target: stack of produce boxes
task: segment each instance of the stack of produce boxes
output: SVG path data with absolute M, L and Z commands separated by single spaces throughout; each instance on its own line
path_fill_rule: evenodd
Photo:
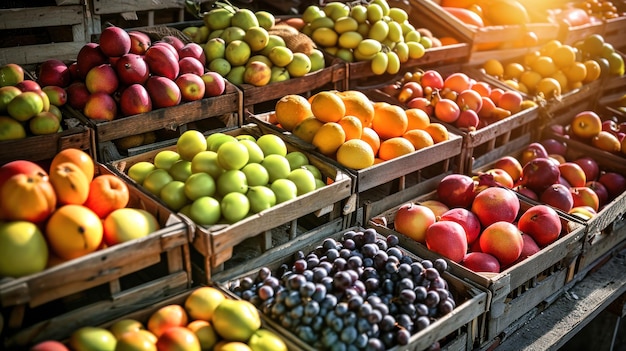
M 3 349 L 23 349 L 36 342 L 51 339 L 64 340 L 74 329 L 87 325 L 96 325 L 185 290 L 191 286 L 191 267 L 189 255 L 189 226 L 172 212 L 117 176 L 108 167 L 92 159 L 93 149 L 64 148 L 48 160 L 20 158 L 18 150 L 14 150 L 18 160 L 2 164 L 0 171 L 3 175 L 2 206 L 3 257 L 0 290 L 3 320 L 2 339 Z M 26 246 L 19 244 L 24 236 L 31 238 Z

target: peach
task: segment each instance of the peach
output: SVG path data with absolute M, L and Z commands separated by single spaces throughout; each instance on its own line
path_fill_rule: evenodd
M 522 234 L 515 224 L 503 221 L 498 221 L 486 227 L 479 238 L 480 246 L 482 252 L 491 254 L 496 257 L 502 266 L 506 266 L 514 262 L 520 257 L 523 246 L 523 241 Z
M 461 262 L 463 266 L 475 272 L 480 272 L 499 273 L 501 268 L 498 259 L 494 256 L 490 254 L 481 252 L 469 252 L 464 258 Z
M 428 207 L 432 210 L 436 217 L 439 217 L 444 213 L 449 210 L 449 207 L 443 203 L 437 200 L 425 200 L 427 201 L 422 201 L 418 204 Z
M 467 251 L 467 237 L 464 228 L 458 223 L 451 221 L 440 221 L 430 225 L 426 231 L 425 239 L 428 249 L 441 255 L 457 263 L 462 261 Z
M 517 225 L 519 230 L 523 233 L 528 235 L 533 238 L 536 243 L 541 247 L 546 246 L 557 240 L 562 230 L 562 226 L 560 218 L 557 212 L 552 208 L 546 205 L 535 205 L 522 214 Z
M 158 338 L 156 345 L 158 350 L 180 350 L 199 351 L 201 350 L 200 343 L 195 333 L 189 329 L 183 326 L 175 326 L 164 331 Z
M 493 168 L 501 169 L 507 172 L 511 177 L 515 182 L 520 178 L 523 167 L 518 159 L 512 156 L 503 156 L 494 163 Z
M 162 307 L 150 315 L 147 324 L 147 329 L 160 339 L 161 335 L 169 329 L 176 327 L 185 327 L 188 323 L 188 316 L 183 306 L 176 304 L 171 304 Z
M 433 211 L 429 208 L 425 206 L 412 203 L 408 203 L 399 207 L 394 218 L 394 229 L 400 233 L 409 237 L 416 241 L 423 243 L 425 242 L 425 238 L 426 232 L 430 225 L 436 222 L 436 217 Z
M 512 190 L 496 187 L 490 187 L 477 194 L 472 204 L 471 211 L 477 215 L 484 228 L 494 223 L 501 221 L 512 223 L 516 218 L 520 208 L 520 203 L 518 197 Z
M 569 189 L 573 199 L 573 207 L 586 206 L 590 207 L 597 212 L 599 208 L 599 198 L 593 189 L 586 186 L 582 186 L 578 187 L 572 187 Z
M 439 221 L 452 221 L 460 224 L 465 230 L 468 244 L 470 245 L 477 239 L 480 234 L 481 226 L 480 222 L 477 216 L 472 212 L 464 208 L 455 208 L 451 209 L 440 216 Z
M 559 170 L 562 177 L 573 187 L 577 187 L 584 186 L 586 182 L 586 176 L 584 170 L 577 163 L 573 162 L 566 162 L 558 165 Z

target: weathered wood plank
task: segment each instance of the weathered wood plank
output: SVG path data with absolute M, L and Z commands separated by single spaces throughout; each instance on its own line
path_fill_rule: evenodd
M 12 29 L 56 26 L 82 24 L 85 22 L 83 6 L 53 6 L 49 7 L 32 7 L 5 9 L 0 9 L 0 29 Z

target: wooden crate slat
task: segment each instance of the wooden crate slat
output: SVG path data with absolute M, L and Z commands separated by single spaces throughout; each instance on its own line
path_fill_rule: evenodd
M 24 28 L 43 27 L 84 24 L 85 20 L 83 6 L 53 6 L 51 7 L 32 7 L 8 9 L 0 9 L 0 29 L 17 29 Z
M 146 11 L 173 8 L 184 8 L 184 0 L 157 0 L 153 1 L 147 0 L 93 0 L 93 12 L 98 15 L 120 13 L 138 11 Z

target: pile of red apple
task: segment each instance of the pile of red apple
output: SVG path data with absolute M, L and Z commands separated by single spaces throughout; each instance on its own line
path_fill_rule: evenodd
M 68 65 L 61 61 L 52 59 L 42 63 L 38 69 L 38 81 L 43 85 L 59 86 L 67 91 L 69 105 L 91 119 L 109 121 L 120 117 L 149 112 L 153 109 L 175 106 L 183 102 L 198 100 L 207 97 L 221 95 L 225 89 L 224 78 L 213 72 L 205 72 L 205 56 L 201 45 L 194 43 L 184 43 L 181 39 L 170 35 L 153 42 L 147 34 L 139 31 L 128 31 L 111 25 L 103 30 L 98 43 L 93 42 L 85 44 L 79 51 L 75 62 Z
M 429 69 L 424 71 L 408 72 L 399 83 L 386 88 L 384 91 L 397 98 L 399 102 L 410 108 L 419 108 L 425 111 L 430 117 L 453 125 L 460 129 L 472 131 L 496 122 L 515 114 L 524 109 L 535 106 L 534 102 L 524 99 L 520 92 L 495 87 L 484 81 L 478 81 L 462 72 L 455 72 L 444 77 L 438 70 Z
M 86 255 L 100 249 L 145 236 L 159 229 L 160 225 L 156 217 L 148 211 L 128 206 L 130 198 L 129 188 L 121 178 L 109 173 L 95 174 L 94 162 L 88 154 L 79 149 L 69 148 L 61 151 L 53 158 L 47 171 L 42 165 L 26 160 L 12 161 L 0 167 L 0 253 L 0 277 L 20 277 L 39 272 L 51 266 Z
M 549 137 L 538 142 L 534 142 L 526 146 L 518 157 L 504 156 L 498 159 L 491 167 L 482 173 L 492 174 L 495 180 L 501 185 L 512 189 L 529 198 L 549 205 L 566 213 L 575 215 L 587 220 L 596 215 L 598 211 L 626 190 L 626 179 L 623 174 L 609 170 L 602 170 L 596 160 L 590 156 L 580 156 L 573 159 L 567 159 L 567 144 Z
M 458 174 L 451 174 L 444 177 L 437 186 L 435 197 L 419 202 L 410 202 L 399 207 L 395 215 L 393 226 L 396 231 L 425 245 L 428 249 L 464 266 L 472 271 L 498 273 L 536 253 L 542 248 L 551 244 L 566 232 L 558 212 L 549 206 L 524 204 L 513 190 L 499 186 L 488 176 L 478 181 L 468 175 Z

